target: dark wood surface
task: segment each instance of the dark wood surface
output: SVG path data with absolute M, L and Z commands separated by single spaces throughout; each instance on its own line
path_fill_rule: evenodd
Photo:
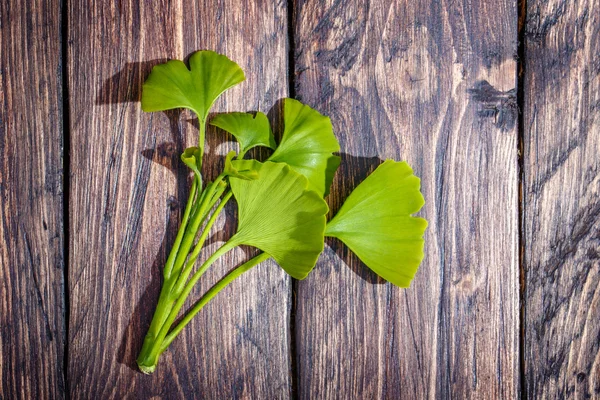
M 525 368 L 527 385 L 525 389 L 529 398 L 600 398 L 600 107 L 600 2 L 596 0 L 582 1 L 539 1 L 529 0 L 527 13 L 524 106 L 524 236 L 526 277 Z
M 142 376 L 134 362 L 155 308 L 161 283 L 162 269 L 177 229 L 178 221 L 188 195 L 187 169 L 178 159 L 184 148 L 197 142 L 197 124 L 190 113 L 142 113 L 139 101 L 141 86 L 153 66 L 167 58 L 183 59 L 197 49 L 221 51 L 240 64 L 248 80 L 225 95 L 214 111 L 268 110 L 281 98 L 287 96 L 287 68 L 286 7 L 267 2 L 244 9 L 235 1 L 201 3 L 189 1 L 69 2 L 69 74 L 71 155 L 69 271 L 70 306 L 68 375 L 72 397 L 120 398 L 128 394 L 134 398 L 193 398 L 287 397 L 291 389 L 290 360 L 290 279 L 274 264 L 261 265 L 228 288 L 206 307 L 164 354 L 153 376 Z M 205 174 L 214 177 L 220 170 L 231 139 L 210 130 Z M 234 265 L 248 257 L 240 251 L 212 268 L 192 298 L 197 299 Z M 212 241 L 212 250 L 236 225 L 220 220 Z
M 597 0 L 459 1 L 258 1 L 147 1 L 4 0 L 0 10 L 0 399 L 59 398 L 300 398 L 304 399 L 421 398 L 600 398 L 600 69 L 600 5 Z M 154 375 L 146 376 L 136 371 L 135 359 L 159 296 L 162 266 L 173 240 L 189 188 L 188 173 L 178 158 L 182 150 L 195 142 L 197 123 L 189 112 L 142 113 L 139 102 L 141 86 L 153 66 L 170 58 L 184 58 L 199 48 L 223 52 L 243 67 L 248 80 L 225 95 L 214 110 L 263 110 L 279 125 L 279 99 L 292 95 L 330 116 L 342 147 L 342 163 L 329 199 L 334 212 L 352 189 L 385 158 L 406 159 L 421 178 L 426 204 L 420 215 L 429 220 L 424 261 L 410 289 L 399 289 L 381 281 L 337 241 L 331 241 L 311 277 L 294 283 L 273 262 L 257 267 L 214 299 L 164 354 Z M 221 167 L 231 139 L 210 129 L 205 174 L 212 177 Z M 212 268 L 194 295 L 195 299 L 235 264 L 250 256 L 241 250 Z M 233 232 L 232 206 L 210 239 L 212 249 Z
M 64 299 L 63 276 L 64 261 L 62 196 L 63 192 L 62 134 L 63 128 L 61 46 L 61 5 L 59 0 L 37 0 L 23 1 L 3 0 L 0 4 L 0 399 L 29 398 L 57 399 L 65 396 L 64 363 Z
M 517 12 L 515 1 L 476 2 L 467 8 L 461 3 L 379 1 L 375 3 L 348 0 L 323 2 L 299 1 L 295 9 L 295 91 L 298 98 L 330 115 L 342 146 L 342 168 L 330 197 L 335 210 L 344 198 L 380 161 L 389 158 L 407 160 L 422 179 L 422 189 L 427 203 L 421 214 L 430 221 L 426 236 L 426 257 L 410 289 L 403 290 L 381 282 L 338 242 L 331 242 L 317 270 L 305 281 L 298 283 L 296 325 L 299 398 L 360 398 L 515 398 L 519 391 L 519 324 L 518 205 L 516 80 Z

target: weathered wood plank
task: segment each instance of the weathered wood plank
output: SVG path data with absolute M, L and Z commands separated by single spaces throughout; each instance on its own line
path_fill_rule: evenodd
M 286 5 L 262 2 L 241 7 L 238 1 L 116 1 L 69 1 L 69 75 L 72 143 L 70 278 L 71 315 L 69 337 L 69 373 L 72 397 L 151 398 L 154 394 L 166 398 L 286 398 L 290 392 L 290 280 L 275 264 L 260 265 L 214 299 L 163 355 L 155 374 L 145 377 L 135 370 L 135 361 L 158 298 L 163 263 L 176 232 L 178 220 L 187 199 L 187 172 L 179 159 L 181 150 L 195 141 L 197 132 L 190 120 L 192 113 L 143 114 L 139 105 L 140 87 L 152 66 L 169 58 L 182 59 L 197 49 L 210 49 L 225 53 L 244 68 L 248 81 L 226 94 L 216 107 L 217 111 L 269 109 L 278 99 L 287 95 Z M 230 146 L 209 131 L 207 174 L 213 176 Z M 197 298 L 246 255 L 240 251 L 209 271 L 200 289 L 191 297 Z M 224 238 L 222 231 L 213 242 Z M 223 230 L 224 220 L 217 224 Z
M 600 398 L 600 161 L 600 4 L 597 0 L 566 1 L 562 0 L 539 1 L 528 0 L 527 7 L 524 106 L 524 209 L 526 286 L 525 363 L 527 393 L 529 398 Z
M 406 159 L 422 179 L 422 187 L 427 203 L 422 213 L 430 222 L 426 235 L 426 258 L 411 288 L 405 291 L 381 282 L 336 242 L 331 242 L 320 265 L 306 281 L 298 282 L 296 324 L 300 398 L 517 398 L 519 390 L 519 317 L 517 111 L 515 95 L 517 34 L 516 1 L 439 2 L 426 0 L 411 2 L 381 1 L 372 2 L 330 0 L 322 3 L 298 1 L 295 8 L 296 96 L 331 117 L 345 155 L 331 198 L 334 210 L 354 186 L 384 158 Z
M 0 295 L 0 398 L 10 399 L 31 398 L 55 399 L 64 397 L 64 378 L 63 259 L 62 197 L 63 193 L 62 142 L 63 127 L 62 120 L 61 23 L 59 0 L 38 0 L 18 1 L 8 0 L 0 2 Z

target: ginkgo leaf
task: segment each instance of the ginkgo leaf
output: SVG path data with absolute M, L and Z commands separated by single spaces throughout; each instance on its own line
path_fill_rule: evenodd
M 187 108 L 192 110 L 196 113 L 203 124 L 211 107 L 214 102 L 224 91 L 245 80 L 243 70 L 234 62 L 225 56 L 212 51 L 199 51 L 192 54 L 189 59 L 190 70 L 181 60 L 171 60 L 165 63 L 155 66 L 143 85 L 142 97 L 141 102 L 143 111 L 149 112 L 156 111 L 161 111 L 179 108 Z
M 252 163 L 234 163 L 233 158 L 237 155 L 236 151 L 232 151 L 227 154 L 225 161 L 224 171 L 227 176 L 234 177 L 241 179 L 248 180 L 254 180 L 258 178 L 258 171 L 251 168 L 256 166 Z
M 250 149 L 257 146 L 264 146 L 275 150 L 276 145 L 269 121 L 266 115 L 261 112 L 257 112 L 255 116 L 249 113 L 235 112 L 230 113 L 225 113 L 216 115 L 209 124 L 220 128 L 232 134 L 240 144 L 240 159 Z
M 197 147 L 192 147 L 185 149 L 181 156 L 182 161 L 201 179 L 201 173 L 200 171 L 201 167 L 200 162 L 202 155 L 202 150 Z
M 423 250 L 424 244 L 423 235 L 428 223 L 425 219 L 410 216 L 420 210 L 424 204 L 424 199 L 420 191 L 420 179 L 414 175 L 410 166 L 405 162 L 396 162 L 388 159 L 381 165 L 352 192 L 336 215 L 327 225 L 326 235 L 339 238 L 372 270 L 383 278 L 400 287 L 408 287 L 416 272 L 424 256 Z
M 261 165 L 258 161 L 241 160 L 246 166 L 251 163 L 258 164 L 250 169 L 259 171 L 259 177 L 255 180 L 230 179 L 231 188 L 238 204 L 238 231 L 229 241 L 236 245 L 248 245 L 256 247 L 268 254 L 290 275 L 297 279 L 304 279 L 314 266 L 324 246 L 324 234 L 328 207 L 322 197 L 312 190 L 308 190 L 308 181 L 304 176 L 291 169 L 287 164 L 267 162 Z
M 323 196 L 327 196 L 334 175 L 340 163 L 340 157 L 331 154 L 340 150 L 340 146 L 334 134 L 330 119 L 317 111 L 298 101 L 289 98 L 284 100 L 284 131 L 280 144 L 269 159 L 270 161 L 287 163 L 296 171 L 307 177 L 311 188 Z

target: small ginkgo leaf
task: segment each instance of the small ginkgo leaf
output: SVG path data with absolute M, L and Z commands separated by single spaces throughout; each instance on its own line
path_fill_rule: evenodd
M 269 121 L 266 115 L 261 112 L 257 112 L 255 116 L 249 113 L 235 112 L 230 113 L 217 114 L 209 123 L 226 131 L 233 135 L 240 144 L 240 159 L 250 149 L 257 146 L 264 146 L 275 150 L 276 145 Z
M 168 110 L 179 108 L 187 108 L 193 110 L 204 124 L 211 106 L 214 102 L 224 91 L 245 80 L 243 70 L 234 62 L 225 56 L 212 51 L 199 51 L 192 54 L 189 59 L 190 70 L 181 60 L 172 60 L 154 67 L 143 85 L 141 104 L 143 110 L 147 112 Z
M 200 171 L 201 167 L 200 162 L 202 155 L 202 150 L 197 147 L 192 147 L 185 149 L 181 156 L 182 161 L 201 179 L 201 173 Z
M 416 272 L 424 256 L 423 250 L 424 244 L 423 235 L 428 223 L 425 219 L 410 216 L 420 210 L 424 204 L 424 199 L 420 191 L 420 179 L 414 175 L 410 166 L 405 162 L 396 162 L 388 159 L 381 165 L 352 192 L 336 215 L 327 225 L 326 235 L 339 238 L 372 270 L 383 278 L 400 287 L 408 287 Z
M 258 171 L 251 169 L 255 165 L 244 163 L 237 163 L 232 159 L 237 155 L 236 151 L 232 151 L 227 154 L 225 161 L 224 171 L 227 176 L 234 177 L 241 179 L 248 180 L 254 180 L 258 178 Z
M 307 177 L 310 183 L 310 187 L 322 196 L 327 195 L 335 173 L 340 163 L 340 157 L 331 154 L 340 150 L 340 146 L 334 134 L 330 119 L 317 111 L 298 101 L 289 98 L 284 100 L 284 131 L 280 144 L 269 159 L 270 161 L 287 163 L 296 171 Z
M 238 231 L 229 241 L 236 245 L 248 245 L 256 247 L 268 254 L 293 278 L 302 279 L 312 270 L 324 246 L 324 234 L 328 207 L 324 200 L 315 192 L 308 189 L 308 181 L 304 176 L 291 169 L 287 164 L 267 162 L 261 165 L 258 161 L 240 160 L 247 165 L 251 163 L 258 164 L 248 169 L 260 171 L 258 179 L 252 180 L 230 179 L 230 186 L 238 204 Z

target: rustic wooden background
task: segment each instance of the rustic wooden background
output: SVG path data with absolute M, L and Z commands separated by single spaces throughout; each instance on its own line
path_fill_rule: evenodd
M 1 0 L 0 13 L 0 399 L 59 398 L 299 398 L 303 399 L 446 398 L 600 398 L 600 0 L 401 0 L 287 1 L 185 0 L 153 1 Z M 220 294 L 194 321 L 164 355 L 154 376 L 137 373 L 134 361 L 158 297 L 162 267 L 176 231 L 189 182 L 177 155 L 194 141 L 192 114 L 185 112 L 142 114 L 139 103 L 141 84 L 153 66 L 169 58 L 183 59 L 197 49 L 212 49 L 226 54 L 246 70 L 247 81 L 226 94 L 215 110 L 268 110 L 273 121 L 279 125 L 280 98 L 296 97 L 330 116 L 341 144 L 342 164 L 329 199 L 333 209 L 384 158 L 406 159 L 421 178 L 426 205 L 420 214 L 429 220 L 425 259 L 410 290 L 383 283 L 337 241 L 329 241 L 315 272 L 304 281 L 293 281 L 271 262 L 260 266 Z M 210 132 L 206 174 L 214 174 L 231 143 Z M 209 288 L 232 264 L 248 257 L 241 250 L 214 268 L 197 292 Z M 231 232 L 232 225 L 223 217 L 210 243 L 214 246 Z

